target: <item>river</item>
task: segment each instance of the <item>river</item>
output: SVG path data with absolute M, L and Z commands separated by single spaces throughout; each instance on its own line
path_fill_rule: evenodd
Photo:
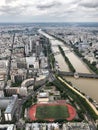
M 93 99 L 97 101 L 98 103 L 98 79 L 83 78 L 79 78 L 77 79 L 73 77 L 65 77 L 65 79 L 66 79 L 72 83 L 74 87 L 79 88 L 77 89 L 82 90 L 80 91 L 86 94 L 92 98 Z
M 66 71 L 69 72 L 70 71 L 68 66 L 63 57 L 60 53 L 59 55 L 56 55 L 54 56 L 56 61 L 57 61 L 57 62 L 59 66 L 59 68 L 58 69 L 62 71 Z M 51 47 L 52 47 L 52 51 L 53 53 L 58 52 L 59 52 L 59 50 L 58 45 L 62 45 L 62 42 L 57 42 L 59 41 L 55 39 L 49 35 L 43 32 L 39 32 L 48 38 L 50 39 Z
M 64 51 L 67 50 L 69 50 L 69 52 L 65 52 L 65 56 L 66 55 L 76 70 L 77 72 L 82 73 L 89 73 L 90 75 L 91 71 L 90 70 L 81 59 L 74 54 L 74 52 L 70 51 L 69 47 L 68 46 L 64 46 L 63 42 L 60 41 L 49 35 L 42 31 L 38 31 L 45 36 L 50 39 L 50 42 L 52 47 L 53 53 L 54 53 L 59 51 L 58 44 L 59 46 L 60 44 Z M 58 63 L 60 68 L 58 68 L 62 71 L 66 71 L 69 72 L 69 70 L 68 66 L 65 62 L 61 54 L 60 54 L 56 56 L 55 57 L 55 58 Z
M 74 77 L 66 77 L 67 80 L 71 82 L 72 82 L 73 86 L 74 86 L 79 89 L 84 93 L 88 95 L 92 98 L 96 100 L 98 103 L 98 79 L 94 79 L 84 78 L 75 79 Z M 91 73 L 87 66 L 73 53 L 75 52 L 69 52 L 71 53 L 66 53 L 66 55 L 69 59 L 70 61 L 73 65 L 77 72 L 84 73 Z M 66 46 L 64 46 L 62 42 L 58 40 L 57 40 L 51 36 L 41 31 L 40 33 L 47 37 L 48 38 L 49 38 L 51 43 L 53 52 L 57 52 L 59 51 L 58 46 L 59 45 L 61 45 L 64 50 L 68 50 L 70 49 Z M 60 68 L 59 69 L 63 71 L 69 71 L 68 65 L 65 62 L 61 54 L 57 55 L 55 55 L 55 58 L 58 63 Z

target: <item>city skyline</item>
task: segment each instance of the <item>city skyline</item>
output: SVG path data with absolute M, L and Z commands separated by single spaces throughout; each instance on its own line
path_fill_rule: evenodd
M 70 0 L 66 1 L 60 0 L 28 0 L 30 1 L 24 0 L 2 0 L 0 3 L 0 22 L 98 22 L 98 1 L 96 0 L 79 0 L 81 1 L 75 0 Z

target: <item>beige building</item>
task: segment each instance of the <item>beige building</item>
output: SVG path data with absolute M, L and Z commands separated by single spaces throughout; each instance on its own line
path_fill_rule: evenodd
M 45 103 L 49 102 L 49 93 L 47 92 L 43 92 L 39 93 L 37 97 L 38 103 Z

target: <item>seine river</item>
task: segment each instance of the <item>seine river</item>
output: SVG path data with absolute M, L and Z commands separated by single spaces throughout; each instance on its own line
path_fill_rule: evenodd
M 76 70 L 77 72 L 84 73 L 91 73 L 87 66 L 82 62 L 82 60 L 75 55 L 73 51 L 72 53 L 69 48 L 66 46 L 64 46 L 63 42 L 62 42 L 58 40 L 57 40 L 51 36 L 43 32 L 40 33 L 42 34 L 48 38 L 49 38 L 52 46 L 53 53 L 60 51 L 59 50 L 58 45 L 61 45 L 64 51 L 68 50 L 67 51 L 69 50 L 69 52 L 65 52 L 65 54 L 68 58 Z M 59 55 L 55 56 L 55 58 L 59 65 L 60 69 L 60 70 L 69 71 L 68 67 L 63 58 L 62 55 Z
M 65 77 L 65 79 L 66 79 L 72 83 L 73 85 L 74 86 L 79 89 L 86 94 L 98 102 L 98 79 L 83 78 L 79 78 L 77 79 L 73 77 Z
M 71 83 L 72 81 L 72 84 L 83 92 L 88 95 L 92 98 L 96 100 L 98 103 L 98 79 L 92 79 L 82 78 L 76 79 L 73 77 L 66 77 L 66 79 L 70 81 Z M 74 54 L 74 52 L 70 52 L 72 51 L 68 52 L 69 53 L 65 52 L 65 54 L 69 59 L 72 64 L 76 70 L 77 72 L 84 73 L 91 73 L 91 72 L 88 68 L 83 62 L 83 61 Z M 58 40 L 57 40 L 51 36 L 41 31 L 40 33 L 47 37 L 48 39 L 49 37 L 52 46 L 52 50 L 54 53 L 59 51 L 58 45 L 61 45 L 64 51 L 65 50 L 71 50 L 66 46 L 64 46 L 62 42 Z M 58 63 L 58 64 L 60 68 L 59 68 L 60 70 L 69 72 L 69 70 L 68 66 L 65 62 L 61 54 L 57 55 L 55 55 L 55 58 Z

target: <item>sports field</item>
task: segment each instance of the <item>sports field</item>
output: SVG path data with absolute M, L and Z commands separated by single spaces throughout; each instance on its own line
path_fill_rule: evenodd
M 69 117 L 68 107 L 67 109 L 67 107 L 62 105 L 51 106 L 47 105 L 49 106 L 45 105 L 43 106 L 38 106 L 36 112 L 36 118 L 39 119 L 51 119 L 49 118 L 58 119 L 65 119 Z
M 61 102 L 54 103 L 40 104 L 36 104 L 30 107 L 29 112 L 28 110 L 29 117 L 31 121 L 38 120 L 47 120 L 53 122 L 55 120 L 61 119 L 65 119 L 69 121 L 70 121 L 74 119 L 76 115 L 76 110 L 69 104 L 64 103 L 60 101 Z

